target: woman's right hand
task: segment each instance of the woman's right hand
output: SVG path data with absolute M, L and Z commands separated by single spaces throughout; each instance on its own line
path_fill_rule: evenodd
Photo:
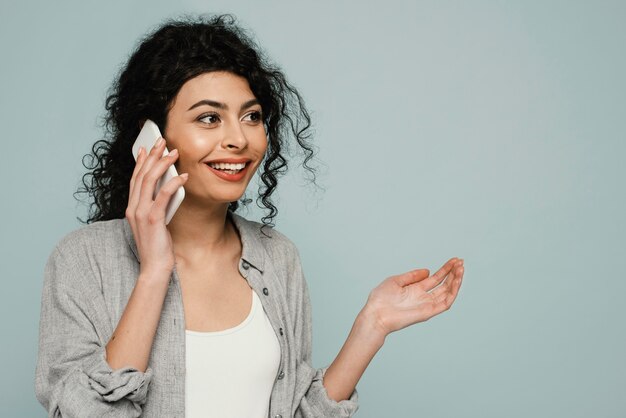
M 188 174 L 182 174 L 168 181 L 153 199 L 157 181 L 165 172 L 169 166 L 175 162 L 178 157 L 177 149 L 172 150 L 166 157 L 162 156 L 165 146 L 165 140 L 160 138 L 147 156 L 144 147 L 140 149 L 130 183 L 129 200 L 125 215 L 131 227 L 139 254 L 140 264 L 140 274 L 144 274 L 148 277 L 161 277 L 169 279 L 175 260 L 171 236 L 165 224 L 166 207 L 175 191 L 187 181 Z

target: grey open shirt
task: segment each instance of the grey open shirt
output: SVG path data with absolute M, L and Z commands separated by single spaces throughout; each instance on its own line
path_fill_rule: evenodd
M 138 254 L 130 226 L 125 218 L 92 223 L 68 234 L 55 247 L 45 267 L 39 334 L 39 348 L 35 381 L 36 397 L 52 417 L 184 417 L 185 363 L 185 320 L 179 279 L 174 267 L 147 369 L 144 373 L 131 367 L 112 370 L 105 359 L 105 347 L 115 329 L 130 296 L 139 273 Z M 303 274 L 297 249 L 289 239 L 275 229 L 265 228 L 266 237 L 260 231 L 261 224 L 229 212 L 242 240 L 242 254 L 239 264 L 239 271 L 257 293 L 280 343 L 281 360 L 270 398 L 270 417 L 350 417 L 358 410 L 358 395 L 356 388 L 349 399 L 338 402 L 330 400 L 321 379 L 329 366 L 316 370 L 311 366 L 312 338 L 311 308 L 307 285 Z

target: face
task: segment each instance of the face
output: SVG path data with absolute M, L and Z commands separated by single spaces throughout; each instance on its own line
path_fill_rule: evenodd
M 179 157 L 175 165 L 178 173 L 189 173 L 189 177 L 184 186 L 186 194 L 184 204 L 196 203 L 202 205 L 236 201 L 241 197 L 263 158 L 267 147 L 267 139 L 261 112 L 261 107 L 251 90 L 246 79 L 228 72 L 212 72 L 202 74 L 186 82 L 179 91 L 167 116 L 167 125 L 164 134 L 168 150 L 178 149 Z

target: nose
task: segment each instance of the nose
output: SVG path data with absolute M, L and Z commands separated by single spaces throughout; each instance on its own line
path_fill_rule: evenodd
M 243 149 L 247 146 L 248 142 L 244 131 L 239 123 L 233 123 L 231 124 L 225 124 L 224 135 L 222 142 L 222 147 L 229 149 Z

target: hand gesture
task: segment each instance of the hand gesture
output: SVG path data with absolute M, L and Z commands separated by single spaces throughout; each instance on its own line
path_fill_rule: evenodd
M 427 320 L 450 308 L 458 293 L 462 280 L 464 269 L 462 259 L 452 258 L 430 278 L 428 269 L 416 269 L 403 274 L 392 276 L 385 280 L 370 293 L 365 309 L 373 320 L 377 329 L 384 336 L 413 324 Z
M 150 272 L 148 276 L 169 277 L 174 265 L 175 259 L 171 236 L 165 224 L 166 207 L 175 191 L 186 182 L 188 174 L 182 174 L 170 180 L 160 189 L 158 194 L 154 196 L 157 181 L 165 172 L 169 166 L 175 162 L 178 157 L 177 149 L 172 150 L 166 157 L 162 156 L 165 146 L 165 140 L 160 138 L 147 156 L 144 147 L 140 149 L 130 183 L 129 200 L 125 215 L 131 227 L 138 250 L 141 267 L 141 273 Z

